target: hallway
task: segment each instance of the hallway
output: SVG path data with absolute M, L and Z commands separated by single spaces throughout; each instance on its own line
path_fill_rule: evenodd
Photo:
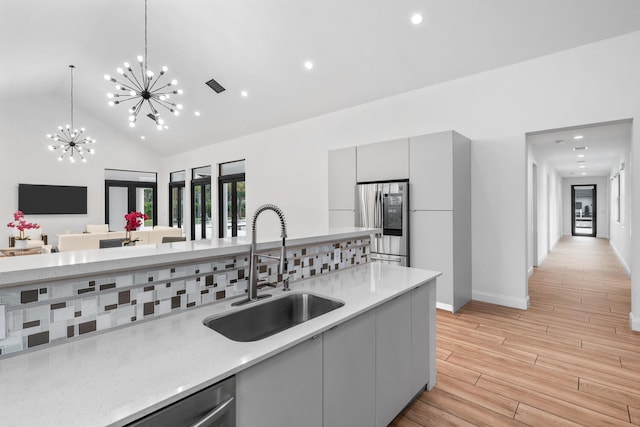
M 640 425 L 640 333 L 629 330 L 629 318 L 631 294 L 629 277 L 620 265 L 607 240 L 584 237 L 563 237 L 529 279 L 530 308 L 526 311 L 473 301 L 454 314 L 438 310 L 437 316 L 437 353 L 438 383 L 431 392 L 425 392 L 390 425 L 398 427 L 441 426 L 563 426 Z

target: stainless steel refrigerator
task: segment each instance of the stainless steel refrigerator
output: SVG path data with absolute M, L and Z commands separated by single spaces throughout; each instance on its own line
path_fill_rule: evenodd
M 355 226 L 360 227 L 382 228 L 382 234 L 372 236 L 371 247 L 371 260 L 406 266 L 410 266 L 409 239 L 409 184 L 407 180 L 398 181 L 363 183 L 357 183 L 356 188 Z

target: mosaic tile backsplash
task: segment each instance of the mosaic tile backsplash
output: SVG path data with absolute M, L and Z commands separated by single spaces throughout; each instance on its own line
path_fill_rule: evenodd
M 208 262 L 164 266 L 143 270 L 60 281 L 50 281 L 21 287 L 0 289 L 0 304 L 6 304 L 7 338 L 0 340 L 0 358 L 47 344 L 62 342 L 95 332 L 131 324 L 141 320 L 147 319 L 245 294 L 249 272 L 249 254 L 217 258 Z M 338 242 L 287 248 L 289 283 L 295 290 L 295 281 L 351 267 L 369 262 L 370 239 L 357 239 Z M 258 280 L 282 285 L 282 276 L 278 274 L 278 260 L 262 258 L 258 265 Z M 260 253 L 279 257 L 279 249 Z

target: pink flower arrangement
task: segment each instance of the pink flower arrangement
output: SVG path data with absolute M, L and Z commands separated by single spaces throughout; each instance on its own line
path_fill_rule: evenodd
M 36 229 L 40 228 L 39 224 L 27 222 L 22 211 L 19 210 L 13 214 L 14 220 L 8 223 L 6 227 L 13 228 L 19 230 L 19 236 L 14 239 L 18 240 L 26 240 L 30 238 L 24 234 L 25 230 Z
M 126 221 L 125 228 L 126 231 L 134 231 L 138 229 L 142 225 L 142 221 L 149 219 L 148 215 L 140 212 L 133 212 L 133 211 L 128 214 L 124 215 Z

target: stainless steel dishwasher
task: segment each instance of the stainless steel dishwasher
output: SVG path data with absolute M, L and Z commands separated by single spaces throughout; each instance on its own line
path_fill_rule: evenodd
M 235 375 L 191 395 L 177 402 L 159 410 L 126 426 L 128 427 L 230 427 L 235 427 L 236 421 L 235 386 Z

